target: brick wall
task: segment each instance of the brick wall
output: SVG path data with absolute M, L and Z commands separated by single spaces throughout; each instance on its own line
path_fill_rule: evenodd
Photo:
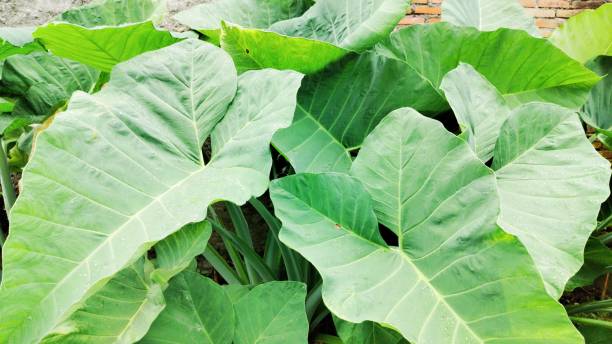
M 612 2 L 612 0 L 519 0 L 527 10 L 527 12 L 536 18 L 536 24 L 540 29 L 542 35 L 546 37 L 550 35 L 555 28 L 568 18 L 576 14 L 585 9 L 596 8 L 602 4 L 608 2 Z M 400 26 L 427 23 L 432 23 L 440 21 L 441 7 L 442 0 L 412 0 L 412 4 L 408 11 L 407 15 L 400 21 Z

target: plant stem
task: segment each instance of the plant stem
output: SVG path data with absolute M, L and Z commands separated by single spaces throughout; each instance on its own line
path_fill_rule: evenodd
M 316 315 L 310 323 L 309 327 L 309 331 L 312 332 L 330 313 L 330 312 L 326 307 L 322 307 L 324 308 L 318 313 Z
M 230 202 L 224 202 L 229 214 L 236 233 L 239 238 L 249 247 L 254 250 L 254 246 L 252 240 L 248 224 L 241 209 L 236 205 Z M 253 266 L 253 264 L 247 256 L 243 254 L 245 260 L 245 264 L 249 280 L 252 284 L 256 284 L 260 282 Z
M 244 264 L 242 259 L 239 254 L 233 246 L 230 241 L 223 237 L 222 236 L 222 240 L 225 248 L 240 279 L 240 280 L 244 282 L 243 284 L 248 284 L 248 278 Z M 218 223 L 221 223 L 213 207 L 212 206 L 207 209 L 210 215 L 209 217 Z
M 311 289 L 307 296 L 306 301 L 306 311 L 309 321 L 311 320 L 315 312 L 321 303 L 322 301 L 322 280 L 319 280 L 317 284 Z
M 208 244 L 207 248 L 203 254 L 206 259 L 212 266 L 225 280 L 229 284 L 248 284 L 246 280 L 242 281 L 236 273 L 228 264 L 223 258 L 212 246 L 213 245 Z
M 0 142 L 0 185 L 1 187 L 5 210 L 8 218 L 8 214 L 14 203 L 16 199 L 16 194 L 13 185 L 10 173 L 10 169 L 8 164 L 6 152 L 6 148 L 4 142 Z M 4 232 L 0 228 L 0 247 L 2 247 L 5 240 L 5 236 Z
M 607 228 L 612 222 L 612 214 L 605 219 L 599 222 L 596 228 L 596 232 L 597 231 Z
M 605 245 L 608 245 L 611 241 L 612 243 L 612 232 L 604 234 L 597 238 Z
M 612 311 L 612 299 L 597 301 L 570 306 L 566 307 L 567 312 L 571 315 L 579 313 L 583 313 L 603 311 Z
M 7 212 L 11 209 L 16 199 L 16 195 L 10 173 L 10 169 L 8 163 L 6 152 L 6 146 L 2 142 L 0 152 L 0 182 L 2 189 L 2 193 L 4 201 L 5 208 Z
M 255 272 L 262 278 L 264 282 L 275 280 L 274 276 L 270 270 L 265 264 L 260 256 L 240 238 L 234 233 L 228 230 L 216 221 L 209 219 L 209 221 L 214 227 L 216 232 L 227 240 L 244 256 L 246 260 L 250 262 Z
M 315 343 L 326 344 L 343 344 L 343 342 L 339 337 L 325 334 L 321 334 L 316 337 L 315 342 Z
M 295 252 L 290 249 L 279 240 L 279 234 L 281 227 L 280 221 L 273 215 L 269 211 L 262 202 L 255 198 L 251 198 L 250 203 L 257 211 L 267 224 L 273 237 L 280 249 L 283 260 L 285 263 L 285 267 L 287 274 L 288 280 L 307 282 L 302 280 L 302 270 L 299 265 Z
M 610 329 L 612 329 L 612 322 L 610 322 L 602 320 L 593 319 L 589 318 L 577 317 L 570 317 L 571 320 L 577 323 L 582 324 L 596 326 L 605 328 Z

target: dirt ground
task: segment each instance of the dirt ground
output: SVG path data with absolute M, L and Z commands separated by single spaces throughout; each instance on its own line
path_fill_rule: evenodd
M 92 2 L 92 0 L 0 0 L 0 26 L 27 26 L 43 24 L 66 9 Z M 168 8 L 171 15 L 181 10 L 189 8 L 200 3 L 208 2 L 210 0 L 167 0 Z

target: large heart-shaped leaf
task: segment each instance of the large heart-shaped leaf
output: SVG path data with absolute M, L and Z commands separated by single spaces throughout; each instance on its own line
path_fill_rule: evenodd
M 417 25 L 392 34 L 389 41 L 376 47 L 378 51 L 348 56 L 319 73 L 306 78 L 299 94 L 298 109 L 292 126 L 275 134 L 274 144 L 291 163 L 297 172 L 347 171 L 350 166 L 350 151 L 358 149 L 363 140 L 385 115 L 398 108 L 409 106 L 429 115 L 434 115 L 447 110 L 448 106 L 443 93 L 439 88 L 443 77 L 462 61 L 472 64 L 476 70 L 484 75 L 513 106 L 523 101 L 542 99 L 579 106 L 583 104 L 591 87 L 599 81 L 598 76 L 543 40 L 532 37 L 525 32 L 505 29 L 494 32 L 479 32 L 473 28 L 455 27 L 447 23 L 432 25 Z M 530 55 L 516 53 L 523 50 L 536 52 Z
M 446 73 L 455 68 L 460 61 L 470 64 L 480 73 L 486 77 L 513 106 L 532 101 L 545 101 L 577 109 L 583 105 L 590 90 L 599 80 L 598 76 L 543 39 L 534 38 L 522 30 L 500 29 L 493 32 L 480 32 L 473 28 L 465 27 L 456 27 L 448 23 L 438 23 L 431 25 L 418 25 L 405 28 L 393 33 L 387 41 L 378 46 L 378 50 L 382 55 L 405 62 L 407 68 L 412 69 L 432 86 L 431 94 L 437 89 Z
M 40 52 L 27 55 L 20 55 L 12 56 L 5 61 L 2 71 L 2 91 L 19 97 L 10 116 L 1 116 L 0 121 L 0 132 L 11 131 L 33 123 L 41 123 L 70 98 L 73 92 L 78 90 L 91 92 L 99 76 L 99 72 L 91 68 L 76 62 Z
M 231 301 L 222 288 L 213 281 L 195 272 L 186 271 L 171 280 L 169 288 L 164 292 L 167 302 L 167 306 L 152 325 L 149 331 L 140 343 L 147 344 L 166 344 L 170 343 L 181 344 L 231 344 L 235 328 L 235 316 Z
M 606 55 L 610 56 L 612 53 L 612 30 L 609 29 L 612 25 L 612 4 L 608 3 L 603 5 L 595 10 L 588 9 L 571 18 L 560 26 L 553 34 L 550 38 L 551 42 L 562 50 L 571 57 L 582 63 L 584 63 L 600 55 Z
M 328 42 L 351 51 L 364 51 L 386 37 L 395 27 L 404 14 L 411 1 L 406 0 L 319 0 L 300 17 L 291 19 L 276 23 L 270 27 L 270 30 L 289 36 L 310 38 Z
M 141 339 L 165 306 L 162 290 L 166 288 L 169 279 L 189 266 L 195 257 L 204 251 L 212 231 L 209 223 L 203 222 L 195 224 L 190 224 L 155 245 L 156 258 L 155 267 L 145 257 L 115 275 L 103 288 L 88 298 L 83 305 L 44 339 L 43 343 L 77 343 L 94 342 L 99 344 L 108 343 L 132 343 Z
M 34 37 L 39 39 L 53 54 L 75 60 L 99 69 L 108 73 L 118 63 L 145 52 L 158 49 L 172 44 L 178 41 L 170 32 L 156 29 L 154 24 L 165 10 L 165 2 L 161 0 L 107 0 L 93 5 L 87 5 L 80 8 L 72 9 L 62 14 L 53 22 L 38 28 L 34 33 Z
M 162 289 L 160 285 L 150 280 L 150 273 L 153 268 L 151 263 L 144 258 L 141 259 L 116 274 L 103 288 L 87 299 L 83 306 L 78 309 L 67 320 L 62 322 L 56 329 L 40 342 L 45 344 L 76 343 L 132 343 L 143 337 L 151 324 L 164 308 L 164 301 Z
M 255 69 L 260 68 L 293 69 L 307 74 L 316 72 L 351 51 L 364 51 L 386 37 L 393 29 L 403 16 L 409 4 L 409 0 L 320 0 L 300 17 L 279 22 L 268 28 L 274 32 L 233 27 L 224 28 L 222 36 L 222 45 L 233 57 L 239 69 Z
M 499 168 L 506 162 L 507 166 L 497 172 L 501 194 L 501 224 L 504 229 L 517 236 L 529 250 L 545 280 L 549 292 L 555 299 L 559 297 L 567 280 L 576 273 L 582 263 L 582 253 L 585 242 L 593 230 L 600 204 L 607 195 L 607 180 L 609 176 L 609 164 L 597 154 L 585 137 L 579 122 L 573 112 L 553 105 L 529 104 L 518 108 L 513 112 L 493 86 L 469 65 L 462 65 L 447 74 L 442 85 L 460 124 L 466 129 L 468 141 L 481 160 L 488 161 L 495 154 L 494 168 Z M 506 132 L 500 135 L 503 126 Z
M 351 171 L 364 183 L 370 195 L 358 180 L 341 174 L 303 174 L 284 178 L 271 184 L 271 193 L 277 215 L 283 223 L 280 240 L 304 256 L 317 267 L 323 278 L 323 299 L 332 312 L 341 318 L 356 323 L 368 320 L 388 324 L 397 329 L 412 343 L 474 343 L 493 342 L 578 343 L 583 340 L 569 321 L 562 307 L 548 296 L 530 257 L 518 241 L 497 227 L 498 203 L 494 174 L 472 152 L 463 140 L 448 132 L 440 124 L 406 108 L 387 116 L 367 139 Z M 380 236 L 375 211 L 382 223 L 399 235 L 399 247 L 389 247 Z
M 104 281 L 144 253 L 146 249 L 188 223 L 203 220 L 208 204 L 223 199 L 239 204 L 266 191 L 271 163 L 269 143 L 274 132 L 290 123 L 295 109 L 295 96 L 302 76 L 296 73 L 270 70 L 245 73 L 239 78 L 236 92 L 236 72 L 228 55 L 212 45 L 195 40 L 187 40 L 167 48 L 133 59 L 116 68 L 107 87 L 93 96 L 81 93 L 74 96 L 67 111 L 56 118 L 51 126 L 38 137 L 34 155 L 24 173 L 22 194 L 10 214 L 11 230 L 4 251 L 4 272 L 0 296 L 0 342 L 34 343 L 52 329 L 87 292 L 99 288 Z M 212 130 L 213 156 L 206 165 L 201 150 L 202 144 Z
M 474 27 L 481 31 L 494 31 L 500 28 L 507 28 L 524 30 L 537 37 L 540 36 L 533 17 L 527 14 L 522 4 L 517 0 L 445 0 L 442 4 L 442 20 L 460 26 L 469 26 Z
M 287 343 L 306 344 L 308 339 L 308 322 L 305 309 L 306 285 L 297 282 L 275 281 L 257 286 L 236 301 L 234 308 L 236 313 L 236 328 L 234 338 L 234 344 L 249 344 L 253 343 L 266 344 L 282 344 Z
M 595 227 L 600 206 L 609 196 L 610 163 L 598 154 L 585 136 L 578 116 L 571 110 L 551 104 L 533 103 L 518 107 L 503 125 L 495 148 L 492 168 L 496 171 L 501 203 L 500 226 L 508 232 L 517 236 L 527 248 L 543 276 L 548 292 L 555 298 L 560 297 L 566 283 L 580 268 L 583 262 L 583 250 L 588 238 Z
M 228 22 L 250 28 L 257 28 L 266 29 L 276 22 L 300 16 L 311 5 L 311 1 L 307 0 L 216 0 L 209 3 L 204 3 L 178 13 L 174 18 L 181 23 L 208 36 L 213 42 L 219 42 L 220 30 L 222 21 Z
M 330 63 L 343 57 L 348 51 L 327 42 L 312 39 L 286 36 L 274 32 L 251 29 L 246 29 L 224 23 L 221 39 L 221 45 L 232 57 L 239 72 L 270 67 L 282 70 L 286 69 L 295 70 L 307 74 L 311 74 L 321 70 Z
M 440 87 L 444 91 L 445 95 L 462 130 L 465 134 L 468 142 L 474 151 L 482 161 L 487 162 L 493 155 L 493 151 L 498 138 L 501 127 L 512 111 L 495 87 L 470 65 L 462 63 L 457 68 L 449 72 L 444 78 Z

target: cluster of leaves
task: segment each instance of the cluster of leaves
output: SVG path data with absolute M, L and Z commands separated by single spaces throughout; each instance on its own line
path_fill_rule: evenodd
M 216 0 L 179 13 L 175 18 L 194 31 L 180 34 L 157 28 L 166 8 L 163 0 L 105 0 L 67 11 L 40 28 L 1 28 L 0 179 L 11 228 L 3 248 L 3 272 L 0 290 L 0 343 L 306 343 L 309 338 L 322 343 L 585 343 L 603 343 L 610 338 L 612 324 L 595 316 L 611 309 L 609 300 L 563 307 L 558 301 L 563 292 L 588 285 L 611 268 L 609 206 L 599 207 L 609 196 L 610 164 L 596 152 L 584 131 L 583 121 L 596 130 L 591 139 L 612 143 L 610 77 L 612 3 L 572 18 L 548 40 L 538 37 L 534 22 L 516 1 L 443 1 L 443 23 L 413 26 L 394 31 L 410 0 Z M 263 254 L 255 244 L 242 205 L 248 202 L 268 228 Z M 24 169 L 20 195 L 15 203 L 9 171 Z M 203 260 L 215 268 L 215 281 L 199 273 Z M 213 231 L 222 239 L 225 255 L 208 242 Z M 232 229 L 215 213 L 219 206 L 229 214 Z M 272 159 L 270 144 L 279 157 Z

